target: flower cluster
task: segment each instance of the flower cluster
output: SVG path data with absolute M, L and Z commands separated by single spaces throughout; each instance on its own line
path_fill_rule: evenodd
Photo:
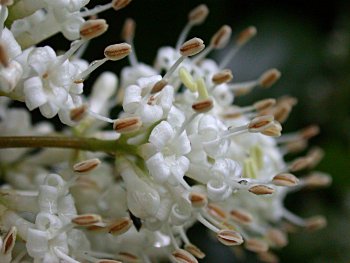
M 157 262 L 165 259 L 180 263 L 192 263 L 205 257 L 205 253 L 192 243 L 186 232 L 196 221 L 209 229 L 224 246 L 240 246 L 257 253 L 260 259 L 266 262 L 278 262 L 277 258 L 270 250 L 286 246 L 288 230 L 300 227 L 312 230 L 325 226 L 326 222 L 322 216 L 303 219 L 289 211 L 283 205 L 284 196 L 303 187 L 320 187 L 328 185 L 332 179 L 319 171 L 296 177 L 293 173 L 314 168 L 324 155 L 320 148 L 311 149 L 306 155 L 291 162 L 284 161 L 284 155 L 304 150 L 309 139 L 318 134 L 318 126 L 310 126 L 294 133 L 281 135 L 282 125 L 297 101 L 292 97 L 270 98 L 257 101 L 252 105 L 241 107 L 235 104 L 235 98 L 249 93 L 255 88 L 269 88 L 281 77 L 278 69 L 268 69 L 255 80 L 239 83 L 232 83 L 233 73 L 226 67 L 234 56 L 257 32 L 254 26 L 246 28 L 231 41 L 231 27 L 225 24 L 213 35 L 207 48 L 199 37 L 186 40 L 191 28 L 204 22 L 209 12 L 207 6 L 200 5 L 193 9 L 175 47 L 161 47 L 152 66 L 139 62 L 133 50 L 135 23 L 132 19 L 126 20 L 122 32 L 123 43 L 107 46 L 104 51 L 104 58 L 88 64 L 82 57 L 87 44 L 107 30 L 108 26 L 104 19 L 85 19 L 110 8 L 120 10 L 129 4 L 131 0 L 116 0 L 89 10 L 85 7 L 89 0 L 32 1 L 28 0 L 0 2 L 0 134 L 0 148 L 13 148 L 0 150 L 0 168 L 5 184 L 0 187 L 0 226 L 5 233 L 0 243 L 0 262 Z M 93 86 L 90 96 L 84 96 L 84 81 L 92 71 L 107 61 L 115 61 L 129 57 L 130 65 L 122 70 L 120 80 L 111 72 L 103 72 Z M 23 102 L 30 111 L 38 108 L 44 117 L 51 118 L 57 114 L 67 128 L 63 132 L 56 131 L 47 121 L 32 125 L 28 111 L 11 106 L 11 99 Z M 63 54 L 59 54 L 49 46 L 35 48 L 35 44 L 59 32 L 72 43 L 70 49 Z M 207 57 L 208 53 L 231 45 L 228 55 L 219 63 Z M 108 115 L 115 106 L 123 107 L 116 119 Z M 34 152 L 30 148 L 42 148 Z

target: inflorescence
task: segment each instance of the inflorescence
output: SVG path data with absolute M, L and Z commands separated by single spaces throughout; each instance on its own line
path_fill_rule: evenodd
M 160 47 L 153 66 L 139 62 L 134 51 L 135 20 L 127 18 L 122 30 L 122 37 L 125 42 L 107 46 L 101 59 L 88 64 L 82 57 L 87 46 L 108 30 L 108 23 L 95 15 L 111 8 L 117 11 L 127 6 L 132 0 L 114 0 L 108 4 L 86 9 L 89 0 L 0 0 L 0 149 L 0 166 L 3 183 L 0 189 L 0 213 L 2 236 L 0 244 L 0 262 L 95 262 L 101 263 L 124 262 L 158 262 L 164 259 L 179 263 L 192 263 L 205 257 L 205 253 L 193 244 L 186 232 L 196 221 L 206 227 L 223 245 L 241 247 L 254 252 L 265 262 L 278 262 L 271 249 L 287 246 L 287 233 L 297 227 L 313 230 L 324 227 L 327 221 L 321 216 L 303 219 L 285 208 L 282 203 L 286 195 L 303 187 L 325 187 L 332 181 L 327 174 L 316 172 L 296 177 L 295 172 L 309 171 L 322 159 L 323 151 L 314 147 L 306 155 L 290 162 L 283 161 L 285 155 L 305 150 L 308 140 L 319 133 L 318 126 L 310 126 L 294 133 L 281 135 L 282 127 L 297 100 L 291 96 L 263 99 L 243 108 L 234 104 L 235 98 L 249 93 L 255 88 L 270 88 L 282 75 L 277 69 L 268 69 L 254 80 L 240 83 L 232 82 L 234 75 L 227 66 L 236 54 L 257 32 L 255 27 L 249 26 L 231 40 L 232 28 L 225 24 L 214 34 L 207 47 L 201 38 L 187 39 L 191 28 L 204 22 L 209 12 L 207 6 L 201 5 L 193 9 L 175 47 Z M 89 96 L 84 96 L 84 82 L 91 72 L 108 61 L 117 61 L 127 57 L 131 63 L 121 71 L 120 82 L 114 72 L 104 72 L 97 79 Z M 27 110 L 10 106 L 12 100 L 24 102 L 29 111 L 39 109 L 43 117 L 50 118 L 58 115 L 61 122 L 68 126 L 62 131 L 56 131 L 48 121 L 32 124 Z M 61 55 L 49 46 L 39 47 L 34 46 L 58 32 L 72 43 L 69 50 Z M 224 60 L 217 62 L 206 57 L 211 52 L 231 45 Z M 118 116 L 109 116 L 112 109 L 119 105 L 123 109 Z

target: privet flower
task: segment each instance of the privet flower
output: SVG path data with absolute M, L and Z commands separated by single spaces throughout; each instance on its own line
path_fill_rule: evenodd
M 124 42 L 106 46 L 101 59 L 88 63 L 82 57 L 86 45 L 109 29 L 107 21 L 91 17 L 110 8 L 118 11 L 130 4 L 131 0 L 114 0 L 106 4 L 87 9 L 88 0 L 32 1 L 0 1 L 0 95 L 7 97 L 0 100 L 0 135 L 17 137 L 0 137 L 0 147 L 54 147 L 37 151 L 26 149 L 0 149 L 1 168 L 6 184 L 0 188 L 1 207 L 0 220 L 5 234 L 1 236 L 0 249 L 1 262 L 99 262 L 157 262 L 166 259 L 176 262 L 197 262 L 206 254 L 192 242 L 186 231 L 197 222 L 207 228 L 220 243 L 227 246 L 240 246 L 258 254 L 259 258 L 268 262 L 277 260 L 271 250 L 288 244 L 287 230 L 282 227 L 281 221 L 310 230 L 315 230 L 326 226 L 325 218 L 318 215 L 304 220 L 282 206 L 285 195 L 302 187 L 323 187 L 330 184 L 331 177 L 318 171 L 299 178 L 293 173 L 313 168 L 323 156 L 323 150 L 316 148 L 294 161 L 284 162 L 284 155 L 304 149 L 308 140 L 319 133 L 318 126 L 311 126 L 295 133 L 282 135 L 282 123 L 286 121 L 296 102 L 296 98 L 288 97 L 263 99 L 247 106 L 236 106 L 235 98 L 249 93 L 255 88 L 270 88 L 282 75 L 276 68 L 268 69 L 254 80 L 239 83 L 235 82 L 235 73 L 226 67 L 234 56 L 258 31 L 251 25 L 231 38 L 232 30 L 228 25 L 221 26 L 208 43 L 197 37 L 187 39 L 191 27 L 201 25 L 209 14 L 208 6 L 200 5 L 189 12 L 188 20 L 175 47 L 160 47 L 153 66 L 138 61 L 133 42 L 136 25 L 134 20 L 128 19 L 121 30 Z M 84 95 L 84 82 L 90 73 L 108 61 L 116 61 L 128 57 L 130 65 L 121 70 L 120 82 L 114 72 L 104 72 L 97 79 L 89 96 Z M 52 119 L 57 113 L 62 123 L 72 126 L 62 131 L 56 131 L 46 122 L 32 125 L 27 110 L 9 107 L 10 99 L 23 102 L 30 111 L 38 108 L 44 117 Z M 71 42 L 71 48 L 60 56 L 51 46 L 34 46 L 59 31 Z M 229 46 L 229 50 L 222 62 L 207 58 L 208 53 Z M 4 23 L 10 13 L 11 20 L 9 29 Z M 121 109 L 119 113 L 108 116 L 113 108 Z

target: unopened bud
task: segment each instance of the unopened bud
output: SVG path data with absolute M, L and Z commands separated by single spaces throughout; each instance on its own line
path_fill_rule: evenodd
M 213 216 L 213 217 L 218 219 L 222 221 L 225 221 L 227 219 L 228 215 L 220 206 L 216 205 L 211 203 L 212 204 L 208 204 L 207 209 L 208 213 Z
M 268 249 L 269 248 L 267 243 L 262 240 L 252 238 L 252 239 L 245 240 L 245 241 L 244 245 L 246 249 L 256 253 L 266 252 Z
M 313 231 L 318 230 L 324 228 L 327 224 L 327 223 L 326 219 L 322 216 L 315 216 L 310 218 L 305 221 L 305 226 L 308 230 Z
M 180 53 L 182 56 L 186 56 L 186 57 L 195 55 L 202 51 L 205 47 L 203 40 L 199 38 L 193 38 L 183 43 L 183 44 L 180 48 Z
M 257 195 L 263 195 L 272 194 L 274 193 L 274 189 L 265 185 L 256 185 L 251 187 L 247 190 L 250 192 Z
M 233 79 L 233 76 L 231 70 L 227 69 L 226 69 L 213 75 L 212 80 L 214 84 L 219 85 L 225 83 L 227 83 Z
M 303 180 L 306 186 L 312 188 L 322 187 L 326 187 L 330 185 L 332 181 L 332 177 L 327 174 L 319 172 L 314 172 L 309 175 L 303 178 Z
M 267 115 L 263 116 L 260 116 L 255 118 L 249 123 L 248 128 L 249 132 L 251 132 L 255 133 L 264 131 L 267 128 L 273 123 L 274 119 L 275 118 L 271 115 Z
M 0 64 L 4 67 L 8 67 L 9 65 L 9 59 L 7 51 L 5 47 L 1 42 L 0 45 Z
M 223 25 L 214 35 L 211 39 L 210 45 L 214 48 L 216 49 L 220 49 L 225 47 L 230 39 L 232 30 L 230 26 L 226 25 Z
M 120 235 L 128 231 L 132 225 L 133 223 L 131 219 L 127 217 L 124 217 L 114 222 L 110 225 L 108 227 L 108 232 L 114 235 Z
M 104 19 L 96 19 L 94 20 L 88 20 L 82 24 L 82 25 L 80 28 L 80 35 L 82 39 L 89 40 L 95 38 L 101 35 L 108 30 L 108 25 Z
M 267 234 L 267 238 L 272 244 L 272 245 L 280 248 L 286 246 L 288 242 L 287 237 L 287 236 L 284 232 L 280 230 L 275 228 L 272 228 L 268 230 L 266 236 Z
M 253 107 L 258 111 L 262 111 L 268 109 L 276 104 L 276 100 L 271 98 L 267 99 L 266 99 L 258 101 L 253 104 Z
M 217 237 L 219 241 L 223 244 L 227 246 L 234 246 L 239 245 L 243 243 L 243 239 L 240 233 L 237 232 L 232 230 L 224 229 L 226 230 L 221 230 L 217 233 Z
M 287 173 L 281 173 L 283 174 L 279 174 L 273 177 L 272 182 L 274 185 L 279 186 L 283 186 L 290 187 L 295 186 L 297 185 L 299 181 L 297 177 L 296 178 L 293 174 Z
M 261 75 L 258 81 L 259 81 L 259 85 L 264 88 L 268 88 L 270 87 L 280 78 L 281 74 L 277 69 L 272 69 L 268 70 Z
M 125 8 L 132 0 L 113 0 L 112 3 L 112 8 L 117 11 L 118 10 Z
M 188 20 L 191 25 L 198 25 L 204 22 L 209 13 L 209 9 L 208 8 L 205 4 L 201 4 L 193 9 L 188 15 Z
M 248 224 L 252 223 L 253 219 L 252 215 L 244 211 L 239 209 L 235 209 L 230 211 L 230 215 L 233 220 L 239 223 L 244 225 L 248 225 Z
M 102 219 L 100 215 L 94 214 L 82 214 L 84 215 L 79 215 L 71 220 L 73 224 L 80 226 L 89 226 L 93 225 L 102 221 Z
M 75 122 L 78 122 L 82 120 L 86 115 L 88 108 L 89 107 L 85 104 L 82 104 L 82 105 L 76 108 L 73 108 L 70 112 L 70 119 Z
M 100 165 L 101 161 L 99 159 L 95 158 L 87 160 L 85 160 L 81 162 L 75 164 L 73 167 L 74 172 L 81 173 L 89 172 L 95 169 L 96 167 Z
M 156 82 L 151 91 L 152 94 L 159 92 L 169 83 L 165 80 L 163 79 L 161 80 L 157 82 Z
M 189 199 L 193 207 L 197 208 L 201 208 L 206 206 L 208 202 L 207 196 L 203 194 L 194 192 L 191 192 L 189 195 Z
M 190 253 L 194 256 L 199 259 L 203 259 L 206 255 L 196 246 L 192 244 L 186 244 L 184 247 L 186 251 Z
M 116 44 L 108 46 L 105 48 L 104 53 L 105 57 L 113 61 L 121 60 L 122 59 L 129 55 L 132 51 L 131 47 L 129 44 L 125 43 L 120 43 L 122 44 Z
M 247 42 L 253 37 L 256 35 L 257 31 L 257 29 L 253 26 L 251 26 L 247 28 L 240 32 L 236 40 L 237 45 L 241 46 L 245 44 Z
M 197 259 L 190 253 L 185 250 L 181 249 L 176 249 L 173 253 L 172 251 L 172 256 L 171 258 L 177 263 L 198 263 Z
M 125 20 L 122 31 L 121 36 L 124 41 L 130 42 L 134 37 L 135 32 L 136 24 L 134 20 L 130 18 L 129 18 Z
M 320 132 L 320 130 L 319 126 L 315 125 L 311 125 L 307 127 L 306 127 L 300 131 L 299 132 L 300 135 L 303 139 L 308 140 L 313 137 L 317 136 Z
M 14 226 L 13 225 L 7 233 L 3 240 L 3 241 L 1 249 L 1 254 L 5 255 L 11 253 L 15 244 L 17 232 L 17 228 Z
M 113 129 L 119 133 L 126 133 L 133 132 L 139 130 L 142 125 L 141 119 L 138 117 L 130 117 L 126 118 L 118 119 L 114 122 L 113 127 Z
M 205 100 L 204 100 L 197 102 L 193 104 L 192 103 L 192 108 L 195 112 L 200 113 L 202 113 L 210 111 L 213 107 L 213 101 L 211 99 L 207 99 Z

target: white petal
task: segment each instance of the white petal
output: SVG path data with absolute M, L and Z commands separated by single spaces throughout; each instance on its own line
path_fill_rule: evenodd
M 24 87 L 25 103 L 29 110 L 32 110 L 42 105 L 47 102 L 47 97 L 44 91 L 42 83 L 40 78 L 38 77 L 32 77 L 34 78 L 27 79 L 24 83 Z
M 143 123 L 147 125 L 152 124 L 158 121 L 162 118 L 163 114 L 163 111 L 161 107 L 157 105 L 153 105 L 143 104 L 138 110 L 135 115 L 139 115 L 141 119 L 142 123 Z
M 188 154 L 191 150 L 191 144 L 189 139 L 186 133 L 186 131 L 184 131 L 178 138 L 171 143 L 171 147 L 174 152 L 174 154 L 179 155 L 177 156 Z
M 53 64 L 56 58 L 56 54 L 54 50 L 50 47 L 46 46 L 44 47 L 35 48 L 29 55 L 28 58 L 28 62 L 29 66 L 33 68 L 39 76 L 41 76 L 45 74 L 49 68 L 49 66 Z
M 158 152 L 146 161 L 146 164 L 148 169 L 150 173 L 156 181 L 161 183 L 167 180 L 167 179 L 170 174 L 170 170 L 166 163 L 162 154 L 163 153 Z
M 187 171 L 189 169 L 189 165 L 190 163 L 188 159 L 184 156 L 180 156 L 176 161 L 171 167 L 171 171 L 175 176 L 178 180 L 182 179 L 184 175 Z
M 162 79 L 163 78 L 159 75 L 153 75 L 155 76 L 146 77 L 142 77 L 137 80 L 137 84 L 142 90 L 142 92 L 148 91 L 148 90 L 152 89 L 155 83 Z
M 174 97 L 174 89 L 172 86 L 168 85 L 166 86 L 165 86 L 161 92 L 160 97 L 160 105 L 163 109 L 164 113 L 168 113 L 172 106 L 173 101 Z
M 167 120 L 168 122 L 172 124 L 173 127 L 180 127 L 183 123 L 185 121 L 185 117 L 181 110 L 174 106 L 172 106 L 168 115 Z
M 217 138 L 218 131 L 218 127 L 216 119 L 213 116 L 209 115 L 202 115 L 204 116 L 200 118 L 198 125 L 198 133 L 204 136 L 208 140 L 213 140 Z
M 124 111 L 130 113 L 134 113 L 137 109 L 142 98 L 141 95 L 141 89 L 139 86 L 135 85 L 130 85 L 132 86 L 128 86 L 125 90 L 125 93 L 123 101 L 123 107 Z
M 157 147 L 157 149 L 162 149 L 173 137 L 175 133 L 173 129 L 169 123 L 165 121 L 163 121 L 155 127 L 152 131 L 150 135 L 149 140 L 151 143 Z
M 213 179 L 214 180 L 210 180 L 207 184 L 208 197 L 213 201 L 222 201 L 229 197 L 231 195 L 232 191 L 228 184 L 227 185 L 224 181 Z
M 58 112 L 59 111 L 59 107 L 55 105 L 55 104 L 51 102 L 48 102 L 39 107 L 41 114 L 47 118 L 51 118 L 55 116 Z
M 49 249 L 48 242 L 48 236 L 46 231 L 41 231 L 36 229 L 30 228 L 29 227 L 27 234 L 26 246 L 28 254 L 32 257 L 37 258 L 42 258 Z

